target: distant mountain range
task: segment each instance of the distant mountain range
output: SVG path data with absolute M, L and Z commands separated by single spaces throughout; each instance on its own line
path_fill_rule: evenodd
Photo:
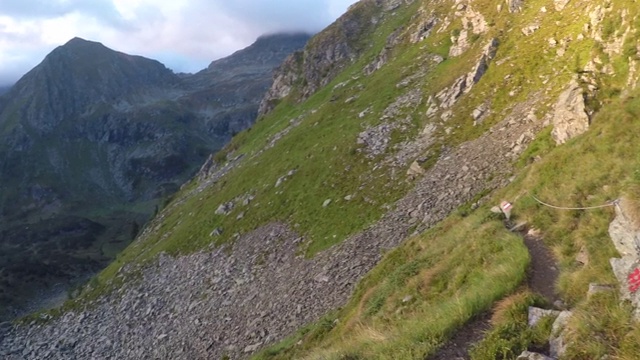
M 283 34 L 260 37 L 253 45 L 226 58 L 212 62 L 208 68 L 192 75 L 177 75 L 157 61 L 114 51 L 99 43 L 76 38 L 52 51 L 46 58 L 0 97 L 0 230 L 0 277 L 0 321 L 3 305 L 10 307 L 53 283 L 64 282 L 100 268 L 131 240 L 164 199 L 169 196 L 198 169 L 209 155 L 219 149 L 236 133 L 250 126 L 255 119 L 259 103 L 272 81 L 272 70 L 291 53 L 303 47 L 309 38 L 307 34 Z

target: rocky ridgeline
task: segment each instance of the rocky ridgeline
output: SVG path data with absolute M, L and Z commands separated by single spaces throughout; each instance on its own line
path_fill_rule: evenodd
M 517 105 L 510 116 L 481 137 L 443 154 L 437 163 L 417 181 L 415 189 L 397 203 L 397 207 L 374 225 L 310 259 L 298 255 L 298 245 L 304 240 L 282 224 L 270 224 L 237 239 L 232 247 L 207 250 L 196 254 L 175 258 L 163 255 L 152 265 L 142 270 L 141 279 L 128 282 L 114 294 L 99 300 L 89 309 L 68 313 L 43 325 L 4 327 L 0 342 L 0 356 L 7 359 L 120 358 L 124 359 L 217 358 L 228 355 L 232 358 L 242 358 L 264 346 L 281 339 L 302 326 L 318 319 L 328 311 L 344 304 L 348 299 L 356 284 L 380 259 L 384 249 L 393 248 L 408 236 L 409 229 L 415 225 L 423 230 L 444 218 L 454 208 L 470 200 L 481 191 L 504 185 L 513 161 L 524 149 L 543 122 L 534 121 L 526 116 L 534 102 Z
M 260 116 L 267 114 L 285 97 L 295 94 L 295 100 L 301 101 L 306 99 L 333 80 L 337 75 L 356 60 L 367 48 L 362 45 L 362 40 L 369 37 L 384 17 L 392 15 L 401 6 L 411 4 L 415 0 L 363 0 L 351 6 L 347 12 L 321 33 L 312 38 L 304 49 L 289 56 L 275 72 L 273 84 L 261 102 L 258 112 Z M 369 74 L 386 63 L 389 50 L 399 42 L 398 34 L 390 37 L 378 60 L 368 67 Z

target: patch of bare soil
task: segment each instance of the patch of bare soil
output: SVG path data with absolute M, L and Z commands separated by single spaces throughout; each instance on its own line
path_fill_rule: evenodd
M 531 257 L 531 262 L 527 274 L 527 279 L 528 285 L 532 292 L 538 293 L 547 299 L 550 303 L 554 303 L 559 298 L 555 292 L 555 283 L 557 279 L 559 271 L 552 253 L 549 248 L 545 245 L 540 236 L 537 232 L 523 228 L 517 230 L 522 237 Z M 469 359 L 469 351 L 472 345 L 482 340 L 486 331 L 490 328 L 490 323 L 491 313 L 486 313 L 481 316 L 469 322 L 457 331 L 437 353 L 427 358 L 427 360 L 465 360 Z M 513 224 L 506 222 L 507 228 L 516 229 Z
M 528 285 L 532 291 L 545 297 L 551 303 L 555 302 L 559 298 L 555 292 L 555 285 L 559 272 L 558 268 L 552 253 L 539 236 L 534 232 L 530 231 L 524 234 L 524 242 L 528 249 L 531 257 L 531 262 L 528 273 Z
M 444 346 L 439 349 L 437 353 L 427 358 L 427 360 L 464 360 L 469 359 L 468 353 L 472 345 L 480 340 L 484 337 L 484 333 L 490 328 L 491 313 L 486 313 L 472 320 L 456 331 L 452 338 L 450 338 Z

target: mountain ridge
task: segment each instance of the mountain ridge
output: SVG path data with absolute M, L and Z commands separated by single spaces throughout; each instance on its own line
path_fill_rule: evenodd
M 46 268 L 62 281 L 67 281 L 74 271 L 71 264 L 75 256 L 87 259 L 93 272 L 130 241 L 131 237 L 163 201 L 196 172 L 209 154 L 224 145 L 233 134 L 249 126 L 254 120 L 260 98 L 270 83 L 272 69 L 290 51 L 304 44 L 305 36 L 283 36 L 247 55 L 241 51 L 232 56 L 226 74 L 238 74 L 235 78 L 215 77 L 208 73 L 192 75 L 200 81 L 192 82 L 175 74 L 158 61 L 114 51 L 99 43 L 76 38 L 55 49 L 37 66 L 20 79 L 9 91 L 0 97 L 0 135 L 5 139 L 0 147 L 0 179 L 4 185 L 0 198 L 0 215 L 3 221 L 0 231 L 6 254 L 1 261 L 15 273 L 4 275 L 2 285 L 4 289 L 13 288 L 19 277 L 30 278 L 26 265 Z M 67 240 L 55 233 L 63 234 L 75 228 L 80 236 Z M 252 68 L 250 57 L 268 51 L 268 59 L 257 59 Z M 29 239 L 22 244 L 15 244 L 15 238 Z M 69 251 L 58 246 L 62 242 L 68 242 Z M 233 66 L 239 59 L 244 62 L 240 67 Z M 84 226 L 84 222 L 94 223 L 98 227 Z M 27 291 L 31 286 L 22 286 L 22 291 Z

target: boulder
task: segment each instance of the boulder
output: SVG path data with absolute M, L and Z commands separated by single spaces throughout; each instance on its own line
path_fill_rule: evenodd
M 610 292 L 615 291 L 615 287 L 614 285 L 590 283 L 589 285 L 589 289 L 587 295 L 588 299 L 589 298 L 596 294 L 606 292 Z
M 549 340 L 550 350 L 550 354 L 552 358 L 559 358 L 563 356 L 566 350 L 567 344 L 565 341 L 565 330 L 569 320 L 573 314 L 569 311 L 564 310 L 560 313 L 556 319 L 552 327 L 552 331 Z
M 233 209 L 234 205 L 233 202 L 228 202 L 220 205 L 215 212 L 216 215 L 226 215 L 230 214 Z
M 640 247 L 640 240 L 638 237 L 638 229 L 629 217 L 624 214 L 624 207 L 626 207 L 626 203 L 623 199 L 615 209 L 616 215 L 614 219 L 610 224 L 609 229 L 609 234 L 616 248 L 622 257 L 630 256 L 637 258 L 640 254 L 638 250 Z
M 419 161 L 414 161 L 411 165 L 407 172 L 407 175 L 412 176 L 417 176 L 421 175 L 425 173 L 425 171 L 420 165 L 418 162 Z

